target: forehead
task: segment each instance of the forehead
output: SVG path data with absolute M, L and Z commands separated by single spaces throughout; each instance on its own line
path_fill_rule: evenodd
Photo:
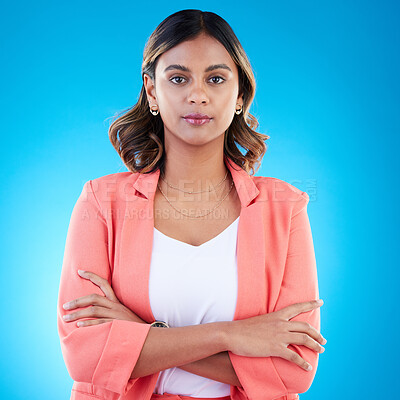
M 223 45 L 216 39 L 207 35 L 202 34 L 199 36 L 190 40 L 182 42 L 162 54 L 158 60 L 157 67 L 161 72 L 165 70 L 163 69 L 171 64 L 181 64 L 187 67 L 192 71 L 199 70 L 203 71 L 211 64 L 226 64 L 231 67 L 233 72 L 235 68 L 235 64 L 230 55 Z

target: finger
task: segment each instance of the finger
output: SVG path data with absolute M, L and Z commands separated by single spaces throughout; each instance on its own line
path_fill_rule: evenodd
M 99 306 L 91 306 L 84 309 L 71 313 L 64 315 L 63 318 L 64 321 L 69 322 L 73 321 L 77 319 L 86 318 L 109 318 L 116 319 L 116 314 L 115 310 L 113 310 Z
M 104 296 L 100 295 L 96 293 L 91 293 L 93 294 L 88 295 L 75 299 L 63 304 L 63 308 L 67 310 L 70 310 L 75 308 L 84 307 L 91 305 L 96 305 L 101 306 L 107 308 L 112 308 L 114 302 Z
M 290 350 L 291 349 L 286 348 L 283 352 L 281 357 L 295 363 L 296 364 L 300 367 L 307 371 L 310 371 L 313 367 L 294 351 Z
M 320 344 L 308 335 L 305 333 L 293 333 L 292 331 L 288 337 L 287 341 L 290 345 L 291 344 L 303 345 L 319 353 L 322 353 L 326 350 Z
M 303 332 L 307 334 L 321 344 L 326 344 L 326 340 L 318 330 L 316 329 L 310 324 L 306 322 L 300 321 L 289 321 L 289 331 L 292 332 Z
M 101 324 L 103 323 L 112 321 L 112 319 L 108 319 L 102 318 L 104 319 L 98 319 L 86 320 L 77 322 L 77 326 L 80 327 L 96 325 Z
M 92 272 L 88 271 L 84 271 L 78 270 L 79 275 L 84 278 L 88 279 L 99 287 L 103 291 L 107 298 L 114 301 L 118 301 L 111 286 L 107 280 Z
M 296 303 L 288 306 L 280 310 L 282 315 L 289 320 L 299 314 L 302 313 L 310 311 L 319 307 L 323 304 L 323 300 L 313 300 L 311 301 Z

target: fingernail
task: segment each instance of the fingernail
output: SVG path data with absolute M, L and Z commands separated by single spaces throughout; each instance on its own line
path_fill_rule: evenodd
M 322 344 L 324 344 L 324 346 L 327 342 L 328 341 L 324 338 L 323 337 Z
M 68 309 L 70 308 L 71 304 L 72 303 L 68 302 L 64 304 L 63 307 L 63 308 L 67 310 Z
M 86 272 L 83 270 L 78 270 L 78 272 L 81 276 L 82 275 Z
M 318 305 L 319 304 L 323 304 L 323 300 L 322 299 L 318 299 L 320 300 L 317 300 Z
M 312 366 L 309 364 L 308 363 L 307 369 L 308 371 L 312 370 Z

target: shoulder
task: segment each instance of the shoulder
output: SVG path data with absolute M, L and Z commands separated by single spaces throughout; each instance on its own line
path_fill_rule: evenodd
M 276 194 L 280 193 L 283 195 L 291 197 L 295 197 L 295 198 L 299 196 L 308 197 L 308 194 L 290 183 L 275 177 L 253 176 L 253 180 L 259 190 L 266 193 L 271 194 Z
M 126 182 L 135 182 L 139 175 L 139 172 L 135 173 L 128 171 L 124 171 L 126 172 L 122 172 L 109 174 L 95 178 L 91 179 L 90 182 L 91 182 L 93 186 L 97 186 L 101 187 L 105 185 L 109 185 L 116 184 L 116 185 L 125 183 Z
M 141 173 L 135 173 L 128 171 L 125 172 L 113 173 L 88 180 L 84 185 L 83 192 L 90 192 L 99 203 L 111 201 L 115 201 L 134 193 L 133 185 Z
M 258 199 L 260 201 L 264 201 L 276 209 L 281 208 L 288 210 L 293 217 L 306 207 L 309 201 L 309 195 L 305 192 L 290 183 L 275 177 L 253 176 L 253 180 L 260 192 Z

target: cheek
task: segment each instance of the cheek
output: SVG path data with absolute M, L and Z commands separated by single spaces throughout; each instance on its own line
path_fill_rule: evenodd
M 232 94 L 231 92 L 230 95 L 226 96 L 225 100 L 221 105 L 219 108 L 218 117 L 218 124 L 221 130 L 227 130 L 230 125 L 235 115 L 236 99 Z
M 177 94 L 174 90 L 170 88 L 166 82 L 160 82 L 159 85 L 157 92 L 157 100 L 159 107 L 165 111 L 165 113 L 173 111 L 176 106 L 177 102 Z
M 223 108 L 223 109 L 227 111 L 229 115 L 231 109 L 233 113 L 234 112 L 237 99 L 235 95 L 236 91 L 231 88 L 230 88 L 220 97 L 219 102 L 219 103 Z
M 219 109 L 220 118 L 225 121 L 229 120 L 229 124 L 230 123 L 234 115 L 234 109 L 235 111 L 236 102 L 234 98 L 232 101 L 232 96 L 227 97 L 225 100 L 221 105 Z
M 165 123 L 173 124 L 179 121 L 180 112 L 182 109 L 177 102 L 176 97 L 163 95 L 163 96 L 158 98 L 158 102 L 161 113 L 162 118 Z

